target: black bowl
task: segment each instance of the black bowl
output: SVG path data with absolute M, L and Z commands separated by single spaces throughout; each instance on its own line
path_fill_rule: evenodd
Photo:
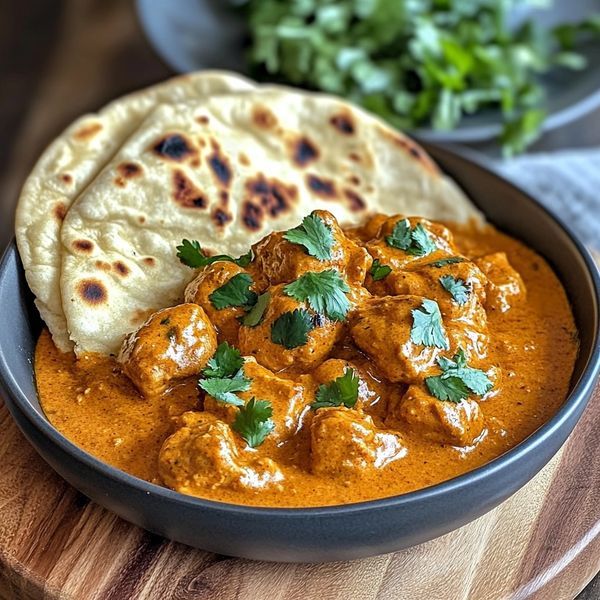
M 496 226 L 527 243 L 548 259 L 566 287 L 582 339 L 569 396 L 555 416 L 522 443 L 484 466 L 452 480 L 409 494 L 351 505 L 301 509 L 279 509 L 246 507 L 188 497 L 133 477 L 99 461 L 72 444 L 47 421 L 38 402 L 32 365 L 35 343 L 41 328 L 14 244 L 7 249 L 0 266 L 0 380 L 8 408 L 26 437 L 43 457 L 60 475 L 91 499 L 129 521 L 161 535 L 209 551 L 251 558 L 278 561 L 323 561 L 349 559 L 393 551 L 432 539 L 479 517 L 510 496 L 534 476 L 560 448 L 576 424 L 590 396 L 600 368 L 599 314 L 600 281 L 592 258 L 565 225 L 520 190 L 480 166 L 449 151 L 428 146 L 435 160 L 459 183 Z

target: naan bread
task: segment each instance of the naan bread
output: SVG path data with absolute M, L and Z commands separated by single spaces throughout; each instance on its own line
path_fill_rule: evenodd
M 401 213 L 453 221 L 482 219 L 478 211 L 413 141 L 361 110 L 335 98 L 277 88 L 212 97 L 202 101 L 159 105 L 130 137 L 69 210 L 62 228 L 61 290 L 64 313 L 76 352 L 117 353 L 125 334 L 137 327 L 151 311 L 178 302 L 193 272 L 178 262 L 175 246 L 184 238 L 198 239 L 207 250 L 239 255 L 272 230 L 293 227 L 314 208 L 330 209 L 343 224 L 360 223 L 370 212 Z
M 35 303 L 42 317 L 51 331 L 55 345 L 64 352 L 72 349 L 62 305 L 59 285 L 61 256 L 60 245 L 60 231 L 63 220 L 73 201 L 105 165 L 128 136 L 134 131 L 149 112 L 160 102 L 178 102 L 218 93 L 251 89 L 253 85 L 249 80 L 232 74 L 207 71 L 176 78 L 116 100 L 97 113 L 83 116 L 64 131 L 43 153 L 24 185 L 17 208 L 15 226 L 17 243 L 29 285 L 36 297 Z

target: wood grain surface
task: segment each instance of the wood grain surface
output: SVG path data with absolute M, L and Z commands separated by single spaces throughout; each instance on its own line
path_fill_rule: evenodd
M 3 404 L 0 408 L 0 598 L 121 599 L 134 598 L 155 599 L 260 600 L 267 598 L 282 600 L 313 599 L 476 600 L 573 599 L 600 569 L 600 445 L 600 386 L 576 429 L 561 452 L 530 483 L 498 508 L 460 529 L 435 540 L 401 552 L 361 560 L 315 565 L 256 562 L 215 555 L 168 541 L 137 528 L 87 500 L 56 475 L 37 455 L 17 429 Z
M 93 504 L 61 480 L 37 455 L 22 436 L 0 400 L 0 599 L 31 598 L 124 599 L 128 598 L 187 599 L 359 599 L 428 600 L 537 598 L 545 600 L 572 599 L 600 569 L 600 427 L 600 394 L 599 390 L 564 450 L 527 486 L 499 508 L 459 530 L 437 540 L 400 553 L 351 562 L 320 565 L 281 565 L 232 559 L 194 550 L 162 539 L 130 525 Z M 170 76 L 171 71 L 157 58 L 145 40 L 136 19 L 132 0 L 0 0 L 0 126 L 3 142 L 0 146 L 0 248 L 10 239 L 12 228 L 12 212 L 22 181 L 45 145 L 80 113 L 95 110 L 114 97 Z M 595 145 L 600 141 L 600 110 L 594 117 L 545 136 L 534 149 Z M 596 579 L 577 600 L 599 600 L 600 577 Z

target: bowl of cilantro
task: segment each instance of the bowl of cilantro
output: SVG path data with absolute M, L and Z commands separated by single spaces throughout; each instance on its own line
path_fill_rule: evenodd
M 345 560 L 394 551 L 430 540 L 479 517 L 513 494 L 539 472 L 567 439 L 583 411 L 600 374 L 600 278 L 591 256 L 564 223 L 519 189 L 473 161 L 433 145 L 427 145 L 430 155 L 467 193 L 495 226 L 520 239 L 547 259 L 560 278 L 569 297 L 580 336 L 580 348 L 568 396 L 556 414 L 528 438 L 494 460 L 459 477 L 406 494 L 352 504 L 307 508 L 271 508 L 237 505 L 184 495 L 125 473 L 93 457 L 62 436 L 45 417 L 37 395 L 33 366 L 35 346 L 42 326 L 14 244 L 8 248 L 0 264 L 0 389 L 11 413 L 31 443 L 55 471 L 89 498 L 129 521 L 167 538 L 217 553 L 271 561 L 322 561 Z
M 343 96 L 367 108 L 400 129 L 409 130 L 422 139 L 440 142 L 475 142 L 497 138 L 506 156 L 521 152 L 538 138 L 542 131 L 564 126 L 600 105 L 600 14 L 595 0 L 506 2 L 502 0 L 400 2 L 381 0 L 368 2 L 299 0 L 231 0 L 227 3 L 210 0 L 137 1 L 140 18 L 148 37 L 160 55 L 175 69 L 182 72 L 217 67 L 243 71 L 261 82 L 278 82 Z

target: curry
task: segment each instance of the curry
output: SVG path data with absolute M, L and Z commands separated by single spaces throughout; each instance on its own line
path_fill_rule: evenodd
M 360 228 L 342 229 L 328 211 L 314 211 L 297 229 L 269 234 L 244 257 L 205 256 L 197 243 L 186 241 L 178 248 L 181 261 L 195 268 L 181 304 L 159 310 L 125 340 L 118 356 L 59 352 L 47 331 L 42 333 L 37 347 L 35 369 L 42 406 L 51 423 L 74 443 L 105 462 L 141 478 L 187 494 L 237 504 L 282 507 L 303 507 L 351 503 L 405 493 L 439 483 L 483 465 L 522 441 L 555 413 L 567 395 L 579 341 L 565 291 L 547 263 L 528 247 L 489 226 L 481 227 L 437 223 L 414 217 L 374 215 Z

